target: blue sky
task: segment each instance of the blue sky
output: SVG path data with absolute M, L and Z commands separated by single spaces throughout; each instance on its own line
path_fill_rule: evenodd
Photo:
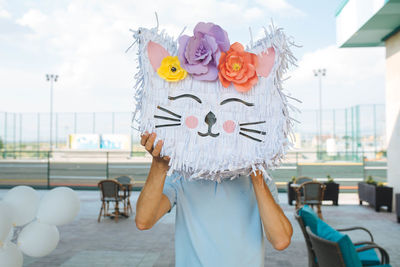
M 306 52 L 311 52 L 320 48 L 335 44 L 336 40 L 335 31 L 336 31 L 335 22 L 335 11 L 342 0 L 328 0 L 316 1 L 310 0 L 296 1 L 290 0 L 289 3 L 304 13 L 304 15 L 292 18 L 283 16 L 278 19 L 278 22 L 285 28 L 287 32 L 292 34 L 297 42 L 303 46 L 299 49 L 295 52 L 299 58 Z
M 67 1 L 0 0 L 0 111 L 17 112 L 41 112 L 49 110 L 49 85 L 45 79 L 45 73 L 58 73 L 61 77 L 55 86 L 54 110 L 62 112 L 73 111 L 131 111 L 133 107 L 133 75 L 135 71 L 135 56 L 134 49 L 125 55 L 124 51 L 132 41 L 129 30 L 140 26 L 151 27 L 155 26 L 154 11 L 158 13 L 161 28 L 176 36 L 187 25 L 186 33 L 190 34 L 197 21 L 210 21 L 218 24 L 228 31 L 231 42 L 238 41 L 244 43 L 250 42 L 248 27 L 251 26 L 254 37 L 259 36 L 263 26 L 267 26 L 272 17 L 275 24 L 281 27 L 302 47 L 293 49 L 299 64 L 288 73 L 289 79 L 286 86 L 293 96 L 304 101 L 300 108 L 307 109 L 317 108 L 317 83 L 312 74 L 312 68 L 327 67 L 327 76 L 323 82 L 323 106 L 327 108 L 341 108 L 357 104 L 384 103 L 384 48 L 338 49 L 335 44 L 335 11 L 341 0 L 314 1 L 310 0 L 296 1 L 291 0 L 217 1 L 213 0 L 193 1 L 184 0 L 172 1 L 140 1 L 132 0 L 108 1 L 104 0 L 94 1 L 71 0 Z

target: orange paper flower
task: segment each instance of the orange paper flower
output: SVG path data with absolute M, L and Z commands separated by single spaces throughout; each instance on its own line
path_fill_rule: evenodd
M 258 59 L 256 55 L 245 51 L 243 45 L 237 42 L 230 46 L 230 49 L 226 53 L 222 52 L 220 58 L 218 67 L 219 71 L 219 79 L 224 87 L 226 88 L 232 83 L 237 91 L 242 92 L 246 92 L 250 90 L 258 81 L 258 77 L 256 72 L 256 68 L 258 64 Z

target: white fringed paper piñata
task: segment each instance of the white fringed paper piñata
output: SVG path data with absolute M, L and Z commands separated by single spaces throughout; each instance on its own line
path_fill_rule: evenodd
M 220 181 L 227 178 L 232 179 L 241 175 L 248 175 L 259 168 L 268 179 L 267 170 L 276 168 L 281 162 L 288 148 L 292 146 L 294 139 L 292 128 L 294 119 L 289 116 L 289 110 L 299 111 L 287 101 L 292 98 L 282 92 L 282 76 L 295 60 L 289 48 L 292 44 L 281 30 L 272 26 L 267 30 L 263 39 L 253 42 L 245 49 L 240 43 L 230 42 L 227 33 L 218 25 L 200 22 L 195 27 L 193 36 L 182 35 L 176 41 L 164 32 L 158 32 L 158 27 L 150 29 L 140 28 L 133 33 L 138 49 L 138 69 L 135 99 L 136 109 L 133 119 L 140 132 L 156 132 L 158 140 L 165 141 L 160 155 L 171 157 L 169 173 L 178 172 L 188 179 L 206 179 Z

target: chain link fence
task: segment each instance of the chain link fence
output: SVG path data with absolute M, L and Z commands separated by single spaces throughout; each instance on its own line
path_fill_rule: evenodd
M 70 134 L 129 134 L 134 140 L 138 135 L 131 127 L 131 119 L 132 113 L 128 112 L 107 112 L 77 113 L 79 112 L 61 113 L 57 112 L 53 114 L 53 126 L 52 137 L 53 149 L 68 149 L 68 138 Z M 16 113 L 4 112 L 0 114 L 0 148 L 7 151 L 28 150 L 50 150 L 50 113 Z
M 385 130 L 385 106 L 382 104 L 375 104 L 371 105 L 359 105 L 343 109 L 339 109 L 323 110 L 320 114 L 319 110 L 302 110 L 301 114 L 296 114 L 295 118 L 302 123 L 295 123 L 295 130 L 297 139 L 296 144 L 297 149 L 303 151 L 312 151 L 316 152 L 316 159 L 320 159 L 330 158 L 338 160 L 343 160 L 356 159 L 361 160 L 360 153 L 369 159 L 378 159 L 386 157 Z M 319 117 L 322 113 L 322 125 L 319 124 Z
M 384 158 L 386 154 L 385 143 L 385 106 L 380 104 L 372 105 L 359 105 L 343 109 L 322 110 L 322 125 L 319 125 L 319 110 L 304 110 L 299 114 L 295 114 L 294 118 L 302 123 L 295 123 L 296 143 L 296 151 L 302 151 L 316 154 L 309 158 L 313 160 L 360 160 L 361 153 L 369 159 L 377 159 Z M 89 113 L 73 112 L 66 113 L 56 112 L 53 116 L 53 124 L 52 139 L 53 149 L 68 149 L 68 138 L 70 134 L 125 134 L 131 136 L 131 152 L 143 152 L 142 148 L 138 145 L 139 133 L 131 128 L 132 112 L 93 112 Z M 38 151 L 36 154 L 29 153 L 36 156 L 40 155 L 39 151 L 50 149 L 50 113 L 21 113 L 1 112 L 0 117 L 0 147 L 3 157 L 8 157 L 12 151 L 13 157 L 23 154 L 14 152 L 23 150 Z
M 139 190 L 146 178 L 150 166 L 151 158 L 139 143 L 139 133 L 131 128 L 132 112 L 53 113 L 52 148 L 50 150 L 50 113 L 8 113 L 2 112 L 0 116 L 0 160 L 0 184 L 0 188 L 7 188 L 21 184 L 30 185 L 40 188 L 50 188 L 61 185 L 79 188 L 96 189 L 98 181 L 120 175 L 129 175 L 135 178 Z M 319 126 L 319 110 L 304 110 L 294 118 L 302 123 L 295 123 L 296 144 L 294 149 L 288 153 L 282 166 L 271 173 L 280 190 L 284 190 L 288 181 L 294 176 L 310 176 L 323 181 L 328 175 L 340 183 L 342 189 L 354 191 L 358 182 L 371 175 L 378 181 L 386 182 L 385 118 L 385 105 L 361 105 L 344 109 L 322 110 L 322 127 Z M 130 149 L 120 150 L 96 149 L 69 149 L 69 134 L 121 134 L 129 136 L 131 141 Z

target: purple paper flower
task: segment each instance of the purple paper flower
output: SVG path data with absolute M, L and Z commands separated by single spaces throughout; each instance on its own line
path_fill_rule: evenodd
M 213 81 L 218 78 L 218 65 L 221 52 L 225 52 L 229 50 L 230 44 L 227 33 L 219 26 L 212 23 L 199 22 L 194 29 L 194 36 L 191 37 L 184 35 L 179 38 L 179 46 L 178 57 L 182 68 L 192 75 L 193 78 L 198 80 Z

